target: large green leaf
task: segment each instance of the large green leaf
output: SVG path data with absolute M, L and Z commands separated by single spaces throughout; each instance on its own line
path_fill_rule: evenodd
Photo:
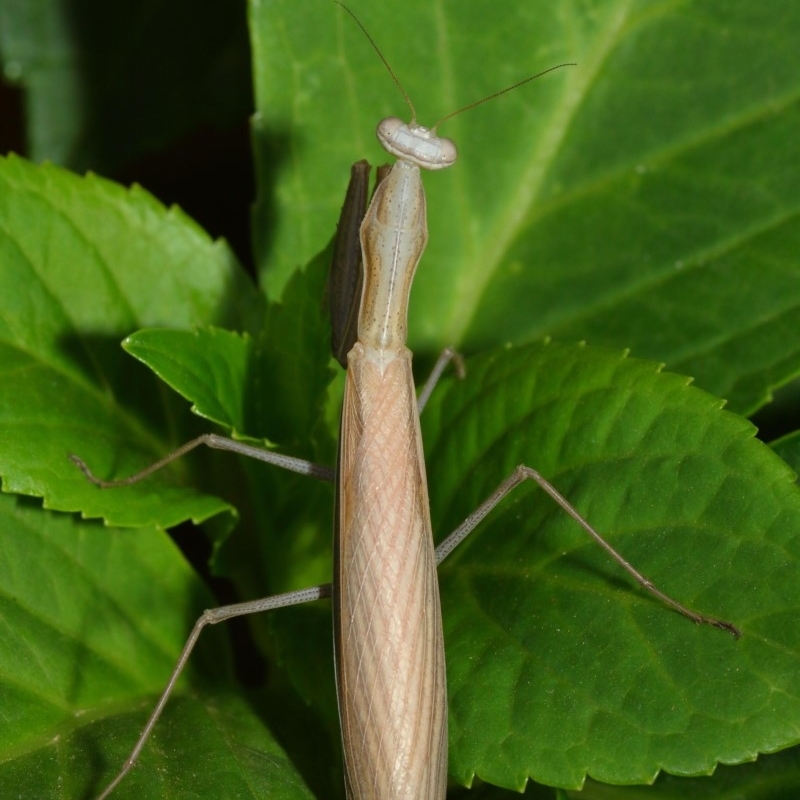
M 474 773 L 491 782 L 521 787 L 527 775 L 551 785 L 579 786 L 586 772 L 599 780 L 622 783 L 652 781 L 660 768 L 677 775 L 708 774 L 720 760 L 731 764 L 780 747 L 774 737 L 795 741 L 798 697 L 792 688 L 798 664 L 792 616 L 783 606 L 798 578 L 796 557 L 799 496 L 791 471 L 752 435 L 754 431 L 740 418 L 719 410 L 719 401 L 687 386 L 681 377 L 660 373 L 650 364 L 567 346 L 549 345 L 512 350 L 472 362 L 467 388 L 454 385 L 436 401 L 440 419 L 426 426 L 429 460 L 439 481 L 431 486 L 434 519 L 458 520 L 479 502 L 494 475 L 509 474 L 517 462 L 537 463 L 651 580 L 689 604 L 736 621 L 746 631 L 740 642 L 705 628 L 694 628 L 640 593 L 625 591 L 607 557 L 535 491 L 509 501 L 441 571 L 451 693 L 451 770 L 465 781 Z M 511 403 L 504 386 L 516 387 Z M 481 699 L 491 686 L 490 702 Z
M 214 242 L 178 209 L 166 210 L 142 189 L 127 190 L 92 176 L 82 179 L 53 166 L 36 168 L 14 157 L 0 161 L 0 213 L 3 235 L 0 244 L 0 346 L 2 353 L 3 390 L 0 399 L 4 427 L 0 461 L 4 490 L 44 497 L 46 507 L 104 517 L 113 524 L 150 525 L 155 517 L 121 494 L 95 492 L 66 457 L 77 452 L 100 472 L 112 463 L 124 471 L 151 461 L 188 434 L 187 417 L 152 376 L 124 357 L 118 345 L 123 335 L 143 325 L 186 327 L 199 322 L 238 325 L 254 324 L 260 301 L 224 243 Z M 158 518 L 162 526 L 187 518 L 201 520 L 223 510 L 223 503 L 175 485 L 161 490 L 161 506 L 172 519 Z
M 771 390 L 800 373 L 798 253 L 800 162 L 796 156 L 796 132 L 800 126 L 800 73 L 795 66 L 800 44 L 800 4 L 787 0 L 758 5 L 747 0 L 549 2 L 532 0 L 499 7 L 489 0 L 467 2 L 382 4 L 355 8 L 406 86 L 424 124 L 528 75 L 567 60 L 578 63 L 445 123 L 441 132 L 458 142 L 462 158 L 453 168 L 426 178 L 431 238 L 414 291 L 410 327 L 414 350 L 434 350 L 450 343 L 471 351 L 508 341 L 519 343 L 546 335 L 633 350 L 696 378 L 699 385 L 727 399 L 736 410 L 749 411 L 764 403 Z M 381 115 L 410 115 L 368 42 L 339 8 L 310 0 L 251 2 L 261 195 L 258 255 L 268 287 L 280 287 L 291 267 L 308 259 L 333 230 L 350 164 L 359 157 L 385 161 L 372 133 Z
M 1 738 L 0 779 L 4 797 L 36 799 L 93 797 L 101 788 L 101 778 L 124 760 L 132 744 L 127 732 L 144 724 L 151 702 L 175 661 L 186 630 L 210 596 L 173 544 L 160 531 L 143 529 L 114 530 L 69 516 L 42 511 L 39 502 L 0 494 L 0 603 L 3 634 L 0 649 L 0 691 L 4 721 Z M 279 797 L 311 798 L 303 782 L 253 709 L 232 692 L 224 637 L 210 632 L 197 653 L 181 697 L 173 703 L 142 763 L 114 797 L 184 797 L 192 775 L 203 774 L 202 783 L 211 796 L 258 798 L 271 791 Z M 183 769 L 170 769 L 177 759 Z M 213 679 L 213 695 L 207 688 Z

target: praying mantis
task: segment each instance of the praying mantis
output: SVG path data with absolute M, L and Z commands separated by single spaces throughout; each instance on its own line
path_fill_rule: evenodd
M 456 155 L 455 145 L 416 123 L 387 118 L 378 125 L 378 140 L 399 161 L 379 184 L 360 229 L 364 265 L 364 289 L 360 297 L 357 337 L 347 356 L 348 367 L 337 468 L 336 572 L 332 588 L 326 585 L 208 611 L 198 620 L 165 690 L 125 766 L 98 799 L 108 798 L 136 761 L 204 627 L 230 618 L 333 596 L 339 706 L 344 747 L 347 794 L 350 800 L 410 800 L 421 797 L 442 800 L 447 789 L 447 718 L 443 644 L 436 567 L 508 493 L 525 480 L 533 479 L 646 590 L 691 620 L 740 634 L 734 624 L 692 611 L 658 590 L 595 532 L 549 482 L 531 468 L 521 464 L 434 552 L 422 446 L 411 368 L 411 354 L 405 346 L 408 298 L 415 270 L 427 242 L 425 202 L 419 168 L 437 170 L 453 165 Z M 118 481 L 99 480 L 77 455 L 71 458 L 94 483 L 106 489 L 137 482 L 200 444 L 253 457 L 296 472 L 329 479 L 329 470 L 211 434 L 199 437 L 140 473 Z
M 745 256 L 727 289 L 749 300 L 748 268 L 755 284 L 766 284 L 767 276 L 752 268 L 765 244 L 752 238 L 753 230 L 770 230 L 768 215 L 747 191 L 747 147 L 759 142 L 777 169 L 782 159 L 769 145 L 768 132 L 777 134 L 781 113 L 763 127 L 764 139 L 736 136 L 726 119 L 752 120 L 747 111 L 768 108 L 787 89 L 778 79 L 768 92 L 757 82 L 772 72 L 781 51 L 763 47 L 763 37 L 727 40 L 736 58 L 726 62 L 720 39 L 705 24 L 709 8 L 700 2 L 643 18 L 635 6 L 625 15 L 592 20 L 598 41 L 570 39 L 570 31 L 586 35 L 586 15 L 598 9 L 584 8 L 567 19 L 562 4 L 531 3 L 527 26 L 516 16 L 500 14 L 459 26 L 464 6 L 447 8 L 447 28 L 459 50 L 435 47 L 437 29 L 431 23 L 440 6 L 428 5 L 428 16 L 413 18 L 426 52 L 434 52 L 446 69 L 415 74 L 403 45 L 398 56 L 391 44 L 396 20 L 414 11 L 404 4 L 401 16 L 394 4 L 375 9 L 368 20 L 399 66 L 425 121 L 505 83 L 532 68 L 577 58 L 582 66 L 461 119 L 441 131 L 457 139 L 462 161 L 454 169 L 424 181 L 429 194 L 430 244 L 417 277 L 410 324 L 419 380 L 427 372 L 426 364 L 448 342 L 463 343 L 470 375 L 463 381 L 444 380 L 422 417 L 434 528 L 439 535 L 451 530 L 488 489 L 518 461 L 537 464 L 614 544 L 676 595 L 747 625 L 747 639 L 726 648 L 727 637 L 697 629 L 641 596 L 601 553 L 531 485 L 499 508 L 484 528 L 447 560 L 440 570 L 449 688 L 452 780 L 467 784 L 473 774 L 506 789 L 518 789 L 526 776 L 553 786 L 576 787 L 587 773 L 607 782 L 635 782 L 656 761 L 680 775 L 679 760 L 659 752 L 656 732 L 647 738 L 648 755 L 637 761 L 638 734 L 609 739 L 593 728 L 593 738 L 580 738 L 588 719 L 610 710 L 607 728 L 625 726 L 625 712 L 632 707 L 629 693 L 621 715 L 613 700 L 641 686 L 635 717 L 653 731 L 692 709 L 689 692 L 709 698 L 693 707 L 727 710 L 743 717 L 758 703 L 759 674 L 768 676 L 778 648 L 791 652 L 793 617 L 786 613 L 786 636 L 778 633 L 773 621 L 779 593 L 788 602 L 799 582 L 779 557 L 800 527 L 788 513 L 782 540 L 771 526 L 766 501 L 780 482 L 746 449 L 748 463 L 726 483 L 733 491 L 704 515 L 696 499 L 709 497 L 711 466 L 718 445 L 738 437 L 714 437 L 695 448 L 685 437 L 675 443 L 673 464 L 695 467 L 676 471 L 674 485 L 665 470 L 666 494 L 653 478 L 655 440 L 644 441 L 630 431 L 639 423 L 629 404 L 619 403 L 616 427 L 599 414 L 605 400 L 619 401 L 627 389 L 623 362 L 591 396 L 581 388 L 583 360 L 571 360 L 578 347 L 540 348 L 523 344 L 551 332 L 557 341 L 574 342 L 586 338 L 591 356 L 599 343 L 664 362 L 722 398 L 731 395 L 663 343 L 667 331 L 674 331 L 673 343 L 691 339 L 690 350 L 712 355 L 724 351 L 724 377 L 742 375 L 735 348 L 716 348 L 703 336 L 748 329 L 747 322 L 730 308 L 730 316 L 711 318 L 699 308 L 697 322 L 712 323 L 681 338 L 673 300 L 693 297 L 687 288 L 718 271 L 731 276 L 730 252 Z M 119 341 L 132 330 L 160 326 L 188 330 L 193 325 L 253 330 L 240 320 L 192 312 L 192 284 L 181 277 L 203 274 L 214 255 L 200 249 L 176 259 L 174 240 L 181 235 L 181 214 L 168 213 L 149 197 L 150 211 L 174 236 L 153 247 L 150 225 L 132 224 L 127 232 L 114 227 L 122 186 L 116 194 L 96 192 L 102 183 L 53 168 L 26 171 L 32 187 L 52 176 L 69 189 L 70 206 L 52 204 L 51 224 L 31 226 L 28 211 L 16 221 L 26 220 L 32 232 L 20 252 L 48 259 L 34 262 L 37 275 L 69 276 L 46 285 L 50 297 L 69 309 L 68 329 L 55 325 L 52 351 L 74 356 L 72 362 L 23 392 L 25 373 L 16 373 L 2 387 L 16 396 L 16 407 L 32 413 L 6 418 L 22 440 L 19 449 L 61 469 L 47 489 L 26 488 L 8 465 L 12 427 L 3 428 L 4 506 L 13 506 L 18 490 L 47 497 L 46 508 L 35 502 L 17 504 L 28 513 L 19 538 L 26 543 L 13 549 L 4 524 L 4 596 L 19 610 L 18 636 L 3 635 L 15 664 L 26 654 L 10 682 L 64 712 L 49 729 L 24 708 L 17 718 L 25 723 L 4 763 L 0 785 L 16 796 L 65 797 L 64 781 L 84 782 L 69 796 L 89 797 L 125 757 L 198 611 L 215 601 L 201 597 L 196 581 L 152 580 L 167 570 L 149 571 L 130 555 L 118 559 L 126 568 L 111 570 L 103 552 L 81 563 L 65 554 L 56 561 L 45 548 L 32 548 L 49 523 L 63 523 L 52 542 L 107 542 L 109 554 L 126 552 L 127 545 L 158 541 L 155 532 L 103 530 L 101 524 L 74 516 L 74 531 L 63 531 L 69 514 L 57 520 L 49 508 L 72 511 L 80 507 L 90 518 L 104 516 L 114 526 L 121 506 L 150 513 L 147 495 L 163 494 L 177 481 L 167 473 L 130 491 L 96 492 L 63 456 L 78 451 L 108 475 L 126 475 L 190 437 L 185 430 L 170 434 L 158 417 L 171 394 L 151 375 L 148 410 L 136 404 L 135 384 L 126 379 L 141 368 L 119 349 Z M 317 121 L 344 122 L 337 139 L 322 139 L 317 129 L 262 90 L 259 109 L 268 129 L 293 131 L 291 141 L 327 157 L 304 173 L 302 164 L 286 163 L 278 186 L 260 181 L 264 198 L 276 196 L 282 228 L 289 214 L 302 221 L 325 204 L 332 219 L 309 225 L 310 233 L 290 253 L 308 274 L 311 247 L 320 247 L 332 231 L 347 168 L 352 159 L 368 154 L 375 116 L 397 110 L 382 107 L 386 76 L 357 61 L 363 43 L 347 28 L 338 40 L 333 26 L 334 53 L 322 57 L 316 42 L 332 31 L 330 23 L 313 39 L 299 22 L 301 34 L 283 50 L 263 46 L 257 52 L 303 75 L 300 88 L 314 86 L 316 94 L 304 96 Z M 201 652 L 146 755 L 120 793 L 120 797 L 169 797 L 171 786 L 195 787 L 206 798 L 236 796 L 222 779 L 221 758 L 206 770 L 215 728 L 204 724 L 200 707 L 237 708 L 230 726 L 253 714 L 256 703 L 235 702 L 242 685 L 204 661 Z M 249 525 L 248 503 L 255 504 L 256 491 L 239 503 L 245 522 L 230 540 L 267 574 L 263 583 L 239 583 L 240 599 L 328 580 L 330 546 L 330 486 L 293 476 L 274 492 L 271 474 L 281 472 L 258 464 L 248 470 L 261 503 L 292 499 L 291 514 L 317 537 L 298 538 L 293 551 L 270 537 L 281 535 L 292 543 L 295 530 L 276 515 L 274 524 Z M 297 685 L 314 716 L 305 728 L 322 738 L 336 723 L 333 690 L 329 698 L 308 691 L 326 682 L 334 684 L 327 602 L 253 619 L 251 626 L 274 677 Z M 302 405 L 275 389 L 276 405 L 290 407 L 290 435 L 274 436 L 280 448 L 333 465 L 334 457 L 327 442 L 318 450 Z M 713 725 L 715 744 L 706 751 L 687 727 L 678 744 L 707 757 L 700 769 L 709 770 L 714 760 L 732 762 L 738 757 L 733 733 L 719 717 Z M 202 464 L 207 487 L 225 496 L 224 475 L 240 467 L 229 458 L 180 464 L 184 487 L 195 486 L 194 477 Z M 294 762 L 313 749 L 313 769 L 301 768 L 300 775 L 324 774 L 341 791 L 332 753 L 318 751 L 317 742 L 282 745 Z M 606 319 L 639 319 L 629 312 L 638 305 L 654 324 L 603 340 L 602 327 L 581 322 L 599 308 Z M 292 382 L 277 375 L 273 386 L 298 386 L 327 408 L 338 406 L 335 387 L 326 395 L 314 382 L 328 362 L 304 368 L 303 380 Z M 798 719 L 782 703 L 771 722 L 750 728 L 751 753 Z M 21 297 L 37 297 L 38 308 L 50 308 L 9 248 L 4 249 L 2 275 L 17 274 Z M 81 274 L 99 288 L 114 283 L 127 313 L 119 314 L 107 295 L 84 288 L 85 310 L 69 304 Z M 23 185 L 8 185 L 8 166 L 13 177 L 20 161 L 3 159 L 3 242 L 12 222 L 10 201 L 19 193 L 27 205 Z M 339 72 L 326 83 L 311 84 L 339 51 L 361 105 L 349 103 L 348 86 Z M 108 214 L 94 227 L 80 213 L 81 194 L 101 198 Z M 159 274 L 174 275 L 175 290 L 151 313 L 152 286 Z M 293 281 L 304 286 L 306 303 L 317 315 L 322 291 L 315 272 Z M 491 63 L 478 58 L 483 78 L 475 78 L 464 34 L 477 27 L 470 51 L 493 57 L 501 41 L 503 53 Z M 636 279 L 646 281 L 645 292 L 615 283 L 617 265 L 636 265 Z M 265 6 L 254 30 L 262 42 L 271 24 L 285 22 L 273 3 Z M 136 570 L 136 605 L 122 606 L 114 589 Z M 518 303 L 500 304 L 493 283 L 512 273 Z M 40 354 L 42 314 L 30 319 L 33 336 L 14 351 Z M 97 369 L 90 375 L 87 367 L 69 387 L 63 380 L 82 352 L 90 355 Z M 74 599 L 66 619 L 44 629 L 30 622 L 68 607 L 53 598 Z M 715 230 L 682 225 L 681 216 L 692 207 L 701 208 Z M 524 312 L 537 327 L 526 339 L 505 323 Z M 74 231 L 103 232 L 104 239 L 86 237 L 83 251 L 76 236 L 63 238 L 63 221 L 75 221 Z M 714 182 L 718 155 L 735 182 L 735 193 Z M 287 340 L 307 360 L 311 335 L 298 335 L 290 328 Z M 269 726 L 291 718 L 285 708 L 262 703 Z M 660 685 L 661 706 L 648 705 L 659 668 L 670 685 Z M 222 304 L 232 293 L 203 288 L 206 305 Z M 547 291 L 547 280 L 561 280 L 566 309 Z M 636 669 L 634 681 L 617 671 L 619 653 L 631 654 L 625 665 Z M 271 753 L 268 746 L 225 751 L 229 762 L 247 752 Z M 577 321 L 570 330 L 557 328 L 552 318 L 560 312 Z M 733 420 L 708 403 L 708 424 Z M 575 741 L 571 765 L 554 745 Z M 531 185 L 531 163 L 543 164 L 544 179 Z M 336 411 L 327 411 L 325 436 L 334 437 Z M 686 415 L 665 404 L 664 409 L 685 430 Z M 298 3 L 297 15 L 314 16 L 316 3 Z M 298 642 L 308 643 L 310 654 L 283 654 Z M 732 10 L 719 11 L 717 32 L 727 28 Z M 61 664 L 62 685 L 41 668 Z M 667 43 L 680 40 L 682 53 L 693 54 L 676 60 Z M 723 206 L 737 194 L 747 215 Z M 257 425 L 233 427 L 255 436 L 268 436 Z M 25 776 L 14 755 L 28 753 L 25 763 L 34 765 Z M 656 276 L 675 273 L 671 294 Z M 674 401 L 701 392 L 683 391 L 673 381 Z M 32 591 L 30 600 L 19 595 L 21 574 Z M 510 247 L 503 233 L 535 244 Z M 285 306 L 299 319 L 303 307 L 289 298 Z M 63 420 L 66 435 L 57 438 L 51 420 Z M 277 627 L 281 652 L 265 637 Z M 656 255 L 655 242 L 669 242 L 648 265 L 642 257 Z M 123 207 L 143 208 L 134 191 Z M 556 28 L 551 15 L 559 13 L 570 30 Z M 690 97 L 700 117 L 682 114 Z M 624 232 L 624 241 L 604 238 L 603 231 Z M 258 216 L 260 231 L 273 216 L 262 211 Z M 679 252 L 684 269 L 673 268 L 670 257 Z M 682 672 L 671 668 L 691 660 L 697 666 Z M 260 536 L 264 558 L 247 537 Z M 451 320 L 460 320 L 467 334 L 452 331 Z M 125 278 L 140 274 L 139 292 Z M 57 659 L 47 644 L 64 643 Z M 326 113 L 325 102 L 337 101 L 336 114 Z M 304 230 L 292 216 L 289 234 Z M 3 709 L 11 711 L 13 701 L 4 691 Z M 725 294 L 725 281 L 716 285 L 714 298 Z M 257 250 L 260 265 L 276 262 Z M 224 643 L 223 626 L 209 634 Z M 658 232 L 640 223 L 659 219 Z M 87 746 L 64 750 L 67 739 Z M 554 150 L 540 147 L 559 134 Z M 671 207 L 660 203 L 666 194 L 678 202 Z M 730 770 L 720 769 L 717 778 L 730 781 Z M 719 91 L 722 85 L 736 85 L 735 93 Z M 334 791 L 317 791 L 316 797 L 334 797 Z M 382 30 L 380 14 L 393 15 Z M 2 294 L 10 308 L 10 283 Z M 673 179 L 694 176 L 676 188 Z M 654 390 L 671 384 L 653 379 Z M 81 574 L 79 564 L 97 565 Z M 76 500 L 63 500 L 67 487 Z M 546 315 L 546 303 L 560 310 Z M 63 347 L 82 342 L 81 351 Z M 208 744 L 197 753 L 198 738 Z

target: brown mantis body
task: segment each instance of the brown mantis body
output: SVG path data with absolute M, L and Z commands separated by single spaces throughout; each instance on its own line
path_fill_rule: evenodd
M 444 651 L 440 605 L 423 452 L 410 352 L 405 345 L 407 303 L 414 272 L 427 240 L 424 194 L 417 166 L 400 161 L 378 188 L 360 230 L 364 260 L 364 283 L 356 344 L 350 349 L 342 415 L 337 485 L 336 550 L 334 594 L 337 683 L 349 798 L 444 798 L 447 773 L 447 720 Z

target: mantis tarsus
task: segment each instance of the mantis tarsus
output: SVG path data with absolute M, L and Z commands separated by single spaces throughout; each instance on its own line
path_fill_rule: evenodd
M 398 161 L 378 186 L 360 227 L 360 245 L 363 256 L 363 285 L 345 270 L 341 318 L 334 322 L 336 357 L 347 353 L 347 375 L 336 473 L 336 562 L 333 584 L 206 611 L 195 625 L 169 681 L 127 762 L 99 799 L 107 798 L 134 764 L 204 626 L 230 618 L 332 596 L 334 603 L 337 683 L 345 763 L 347 796 L 353 800 L 442 800 L 447 788 L 447 713 L 443 642 L 436 567 L 513 488 L 532 478 L 640 584 L 666 604 L 695 621 L 740 634 L 733 624 L 694 612 L 658 590 L 604 540 L 540 474 L 521 464 L 436 550 L 433 544 L 417 404 L 406 337 L 408 297 L 415 271 L 427 241 L 426 211 L 420 169 L 444 169 L 456 161 L 456 146 L 430 129 L 390 117 L 378 125 L 378 139 Z M 79 459 L 72 457 L 92 481 L 104 487 L 133 483 L 200 444 L 231 451 L 326 480 L 335 476 L 331 470 L 210 434 L 194 440 L 142 472 L 121 481 L 99 481 Z M 352 184 L 357 195 L 366 199 L 363 167 Z M 442 357 L 436 376 L 452 354 Z

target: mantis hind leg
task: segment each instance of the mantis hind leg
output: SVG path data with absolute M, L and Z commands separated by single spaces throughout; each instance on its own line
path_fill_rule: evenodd
M 435 550 L 437 564 L 441 563 L 482 521 L 501 501 L 517 487 L 527 480 L 532 480 L 541 488 L 573 519 L 582 527 L 587 534 L 611 556 L 638 584 L 664 604 L 696 623 L 710 625 L 727 631 L 738 638 L 742 633 L 736 626 L 729 622 L 697 612 L 687 607 L 660 590 L 628 561 L 600 535 L 554 486 L 535 470 L 525 465 L 519 465 L 443 542 Z
M 236 617 L 258 613 L 300 604 L 330 597 L 332 593 L 331 583 L 241 603 L 229 605 L 207 610 L 198 618 L 188 638 L 160 697 L 131 752 L 118 773 L 96 800 L 105 800 L 122 781 L 134 765 L 160 716 L 204 628 L 208 625 L 215 624 Z

